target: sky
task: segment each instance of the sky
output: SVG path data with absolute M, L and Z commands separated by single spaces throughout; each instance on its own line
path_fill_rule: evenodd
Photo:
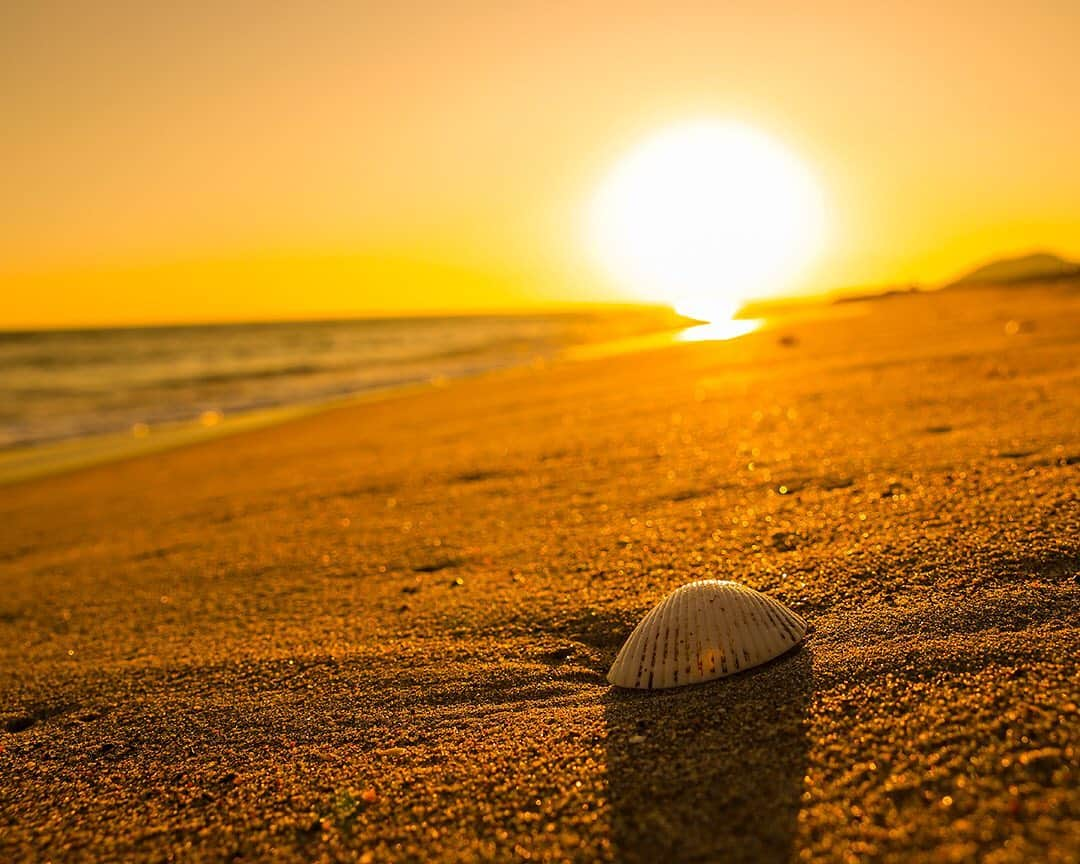
M 623 290 L 595 267 L 582 236 L 582 212 L 608 169 L 639 140 L 690 117 L 730 118 L 765 131 L 799 157 L 818 179 L 827 203 L 829 240 L 788 291 L 816 293 L 849 286 L 942 281 L 992 257 L 1044 248 L 1080 258 L 1080 52 L 1080 5 L 1075 0 L 890 2 L 868 0 L 656 2 L 279 2 L 95 3 L 37 0 L 0 6 L 0 94 L 6 113 L 0 145 L 0 327 L 238 320 L 504 308 L 626 298 Z

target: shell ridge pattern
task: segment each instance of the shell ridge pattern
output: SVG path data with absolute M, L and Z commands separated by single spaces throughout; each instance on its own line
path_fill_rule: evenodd
M 679 684 L 679 669 L 678 656 L 680 644 L 680 634 L 685 640 L 685 631 L 682 627 L 682 613 L 686 599 L 686 592 L 680 592 L 675 598 L 674 606 L 670 611 L 671 624 L 668 631 L 674 633 L 670 643 L 670 648 L 665 657 L 665 671 L 664 684 Z
M 665 604 L 666 608 L 661 615 L 658 623 L 663 636 L 662 643 L 659 647 L 659 659 L 656 665 L 657 673 L 655 681 L 655 686 L 660 687 L 667 686 L 667 663 L 669 644 L 671 635 L 670 609 L 674 601 L 670 601 Z M 651 680 L 650 687 L 654 686 Z
M 694 609 L 694 651 L 692 657 L 688 655 L 688 665 L 687 669 L 688 677 L 693 674 L 692 663 L 696 664 L 698 681 L 705 677 L 704 667 L 702 635 L 704 630 L 703 626 L 702 617 L 704 610 L 701 604 L 695 604 Z
M 635 679 L 635 686 L 639 686 L 640 681 L 644 672 L 649 630 L 649 622 L 655 618 L 659 608 L 654 607 L 639 624 L 634 630 L 628 643 L 629 648 L 628 657 L 632 669 L 636 670 Z
M 783 613 L 782 607 L 772 603 L 764 603 L 769 619 L 777 628 L 782 629 L 793 643 L 798 640 L 792 628 L 791 624 Z
M 693 599 L 688 592 L 683 592 L 683 602 L 679 607 L 678 617 L 679 621 L 679 632 L 684 635 L 682 640 L 675 639 L 675 681 L 682 680 L 684 685 L 689 683 L 690 663 L 690 640 L 693 635 L 690 625 L 690 612 L 693 605 Z
M 638 669 L 637 679 L 638 684 L 634 686 L 640 686 L 640 682 L 645 678 L 647 669 L 654 659 L 656 636 L 656 631 L 646 623 L 642 628 L 641 641 L 641 654 Z M 661 613 L 660 607 L 656 607 L 647 617 L 651 625 L 655 625 L 656 621 Z
M 745 622 L 745 640 L 743 650 L 744 659 L 749 667 L 756 658 L 766 653 L 763 640 L 767 637 L 758 621 L 757 606 L 753 595 L 745 595 L 748 602 L 743 607 Z
M 609 682 L 618 686 L 647 689 L 667 688 L 723 677 L 755 667 L 785 653 L 804 638 L 807 630 L 806 622 L 779 601 L 753 589 L 727 580 L 703 580 L 684 585 L 666 596 L 646 614 L 619 651 L 608 675 Z
M 756 611 L 756 617 L 759 621 L 758 656 L 764 657 L 774 650 L 779 650 L 785 641 L 781 632 L 775 629 L 775 625 L 765 626 L 769 620 L 768 613 L 768 604 L 761 595 L 751 595 Z

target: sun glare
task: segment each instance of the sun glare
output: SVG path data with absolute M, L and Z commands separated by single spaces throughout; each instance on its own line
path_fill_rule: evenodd
M 708 120 L 678 125 L 654 135 L 624 157 L 601 183 L 588 211 L 588 236 L 593 255 L 620 287 L 642 300 L 668 303 L 681 313 L 708 321 L 729 320 L 747 300 L 776 295 L 788 289 L 822 246 L 824 236 L 824 207 L 820 188 L 804 164 L 776 140 L 757 130 L 735 122 Z

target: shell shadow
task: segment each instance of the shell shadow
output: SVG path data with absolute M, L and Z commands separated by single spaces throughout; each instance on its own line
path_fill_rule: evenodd
M 754 671 L 702 685 L 662 691 L 612 690 L 605 698 L 607 776 L 615 858 L 621 861 L 665 861 L 786 862 L 793 858 L 793 848 L 807 762 L 807 714 L 813 691 L 812 655 L 806 645 Z

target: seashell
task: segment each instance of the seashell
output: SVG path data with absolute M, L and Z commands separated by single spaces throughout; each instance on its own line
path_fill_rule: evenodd
M 626 688 L 657 689 L 703 682 L 737 673 L 764 663 L 784 653 L 801 641 L 807 632 L 807 623 L 780 602 L 744 585 L 725 580 L 703 580 L 681 586 L 656 605 L 637 626 L 620 650 L 607 676 L 611 684 Z

